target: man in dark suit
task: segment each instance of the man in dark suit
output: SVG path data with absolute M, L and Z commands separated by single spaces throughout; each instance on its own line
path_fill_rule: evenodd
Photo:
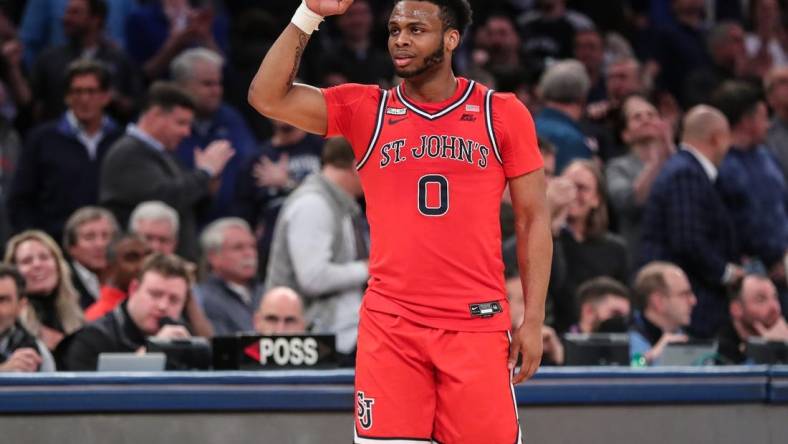
M 60 118 L 44 124 L 34 129 L 27 138 L 9 194 L 8 206 L 12 224 L 16 231 L 34 228 L 44 230 L 55 239 L 62 239 L 63 226 L 70 215 L 80 207 L 97 204 L 100 169 L 104 157 L 110 147 L 122 134 L 120 128 L 103 112 L 110 100 L 110 74 L 107 68 L 99 62 L 80 60 L 70 65 L 67 74 L 67 90 L 64 99 L 69 108 Z
M 121 226 L 126 226 L 131 213 L 137 204 L 149 200 L 161 200 L 177 210 L 180 220 L 178 253 L 190 261 L 198 258 L 196 217 L 200 204 L 210 204 L 210 197 L 218 188 L 218 181 L 223 169 L 234 152 L 226 140 L 215 141 L 202 150 L 195 150 L 195 169 L 186 170 L 179 166 L 172 154 L 183 138 L 189 135 L 194 115 L 195 105 L 190 96 L 174 85 L 166 83 L 156 83 L 150 88 L 146 102 L 137 125 L 130 125 L 125 135 L 112 147 L 105 160 L 101 176 L 99 199 L 102 205 L 113 211 Z
M 718 110 L 701 104 L 691 109 L 685 118 L 682 149 L 667 161 L 654 183 L 645 208 L 640 263 L 644 264 L 656 260 L 675 262 L 687 275 L 698 301 L 693 311 L 690 329 L 694 336 L 711 337 L 728 317 L 725 286 L 740 280 L 744 273 L 736 263 L 740 256 L 732 220 L 715 185 L 719 167 L 728 150 L 731 140 L 730 129 L 726 118 Z

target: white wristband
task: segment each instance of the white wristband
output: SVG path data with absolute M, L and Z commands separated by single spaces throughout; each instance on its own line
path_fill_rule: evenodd
M 317 30 L 320 23 L 323 21 L 324 17 L 310 10 L 303 0 L 290 21 L 301 30 L 308 35 L 311 35 L 313 31 Z

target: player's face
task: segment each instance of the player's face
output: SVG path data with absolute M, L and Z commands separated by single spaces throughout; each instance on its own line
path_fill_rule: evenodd
M 388 48 L 394 64 L 396 74 L 403 78 L 411 78 L 432 70 L 441 65 L 447 60 L 447 47 L 444 41 L 449 33 L 455 33 L 458 41 L 458 34 L 456 30 L 445 30 L 438 6 L 429 2 L 404 0 L 397 3 L 392 12 L 388 27 L 389 31 Z

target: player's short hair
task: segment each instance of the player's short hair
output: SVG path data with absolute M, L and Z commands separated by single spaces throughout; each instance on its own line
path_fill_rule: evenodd
M 437 5 L 440 10 L 440 16 L 443 22 L 444 30 L 450 28 L 457 29 L 461 36 L 465 34 L 468 28 L 472 23 L 472 9 L 468 0 L 415 0 L 418 1 L 425 1 Z M 398 3 L 406 0 L 399 0 L 395 3 Z
M 109 69 L 106 64 L 98 60 L 82 59 L 77 59 L 68 65 L 66 73 L 66 87 L 70 89 L 72 81 L 77 77 L 89 75 L 94 75 L 99 84 L 99 88 L 103 91 L 109 90 L 111 82 L 111 74 Z
M 589 280 L 580 285 L 576 293 L 577 303 L 578 309 L 587 303 L 596 303 L 600 302 L 610 295 L 630 300 L 630 292 L 627 287 L 615 279 L 605 276 L 600 276 Z
M 184 108 L 194 111 L 196 107 L 194 100 L 190 95 L 178 86 L 171 82 L 157 81 L 149 89 L 142 109 L 142 113 L 147 111 L 156 106 L 168 113 L 177 107 Z
M 749 84 L 742 81 L 726 81 L 718 88 L 714 92 L 711 99 L 711 105 L 715 107 L 723 113 L 728 120 L 731 127 L 736 126 L 744 118 L 750 116 L 754 113 L 759 102 L 764 100 L 759 89 Z
M 328 140 L 325 144 L 322 155 L 322 163 L 324 166 L 329 165 L 342 169 L 347 169 L 355 167 L 355 155 L 349 142 L 344 137 L 336 137 Z

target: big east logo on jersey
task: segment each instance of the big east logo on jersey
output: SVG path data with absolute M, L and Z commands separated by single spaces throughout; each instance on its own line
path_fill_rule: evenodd
M 303 338 L 297 337 L 286 338 L 281 336 L 280 338 L 261 338 L 258 343 L 254 343 L 247 347 L 244 351 L 246 355 L 251 357 L 264 365 L 270 364 L 272 362 L 279 366 L 300 366 L 305 365 L 309 366 L 314 365 L 318 362 L 318 343 L 314 338 L 308 337 Z
M 409 159 L 418 159 L 441 158 L 464 162 L 470 165 L 475 165 L 482 170 L 488 166 L 488 157 L 491 151 L 488 147 L 473 140 L 455 136 L 441 135 L 421 135 L 419 145 L 406 149 L 406 139 L 399 139 L 383 144 L 380 148 L 381 158 L 379 168 L 385 168 L 392 164 L 398 164 Z

